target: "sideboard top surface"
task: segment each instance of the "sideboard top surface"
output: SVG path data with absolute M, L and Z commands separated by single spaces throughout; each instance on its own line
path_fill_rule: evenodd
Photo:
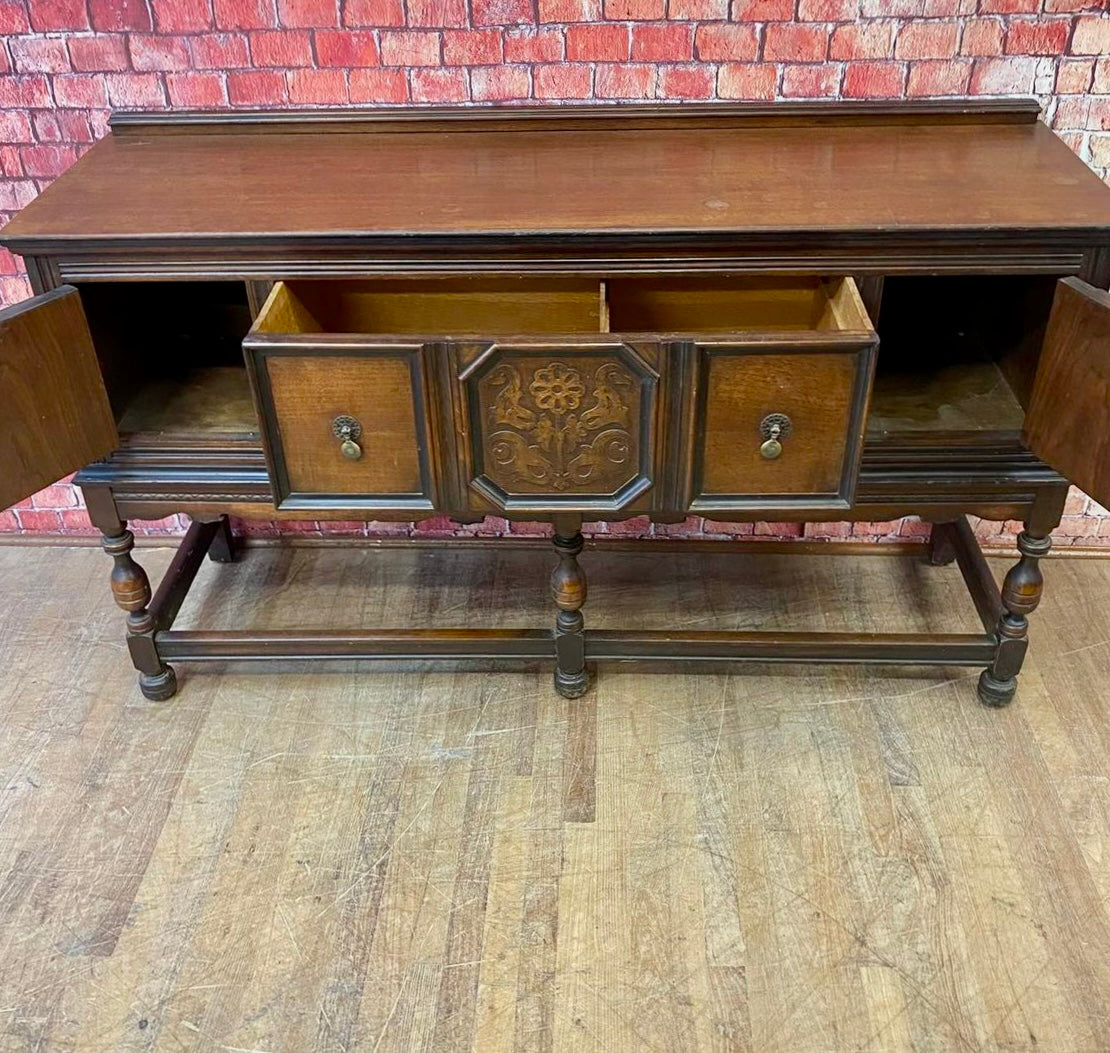
M 1022 232 L 1037 241 L 1091 232 L 1096 243 L 1110 242 L 1110 190 L 1040 121 L 960 114 L 866 119 L 826 108 L 819 119 L 739 120 L 737 108 L 692 107 L 687 121 L 674 106 L 636 109 L 650 116 L 626 122 L 611 107 L 602 119 L 546 120 L 538 109 L 517 121 L 462 116 L 329 125 L 327 117 L 256 120 L 228 118 L 123 121 L 8 225 L 0 239 L 17 251 L 50 253 L 108 244 L 173 244 L 177 241 L 397 237 L 490 237 L 518 243 L 531 237 L 574 235 L 769 234 L 844 237 L 970 235 L 980 232 Z

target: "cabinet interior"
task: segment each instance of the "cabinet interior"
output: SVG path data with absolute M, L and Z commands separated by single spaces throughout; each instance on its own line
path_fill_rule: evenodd
M 640 278 L 531 278 L 308 280 L 276 283 L 254 325 L 254 332 L 279 334 L 356 333 L 388 335 L 582 335 L 592 333 L 722 333 L 749 330 L 866 330 L 872 326 L 851 281 L 797 276 L 653 276 Z M 950 277 L 892 277 L 885 278 L 876 326 L 881 340 L 867 438 L 876 443 L 902 434 L 941 433 L 1016 434 L 1020 432 L 1057 279 L 1051 276 Z M 259 430 L 240 346 L 252 323 L 246 284 L 237 281 L 85 282 L 80 290 L 120 432 L 129 441 L 205 436 L 257 443 Z
M 1051 276 L 889 277 L 884 280 L 877 330 L 881 341 L 872 395 L 868 434 L 873 441 L 899 433 L 946 432 L 1020 434 L 1031 393 L 1057 278 Z

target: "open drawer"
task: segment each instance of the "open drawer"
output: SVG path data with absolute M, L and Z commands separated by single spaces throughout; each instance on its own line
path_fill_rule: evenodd
M 851 279 L 725 277 L 691 278 L 619 280 L 512 278 L 503 279 L 308 281 L 276 284 L 245 344 L 277 501 L 283 508 L 418 508 L 532 514 L 758 507 L 820 507 L 848 501 L 858 458 L 875 337 Z
M 627 281 L 610 287 L 609 310 L 611 323 L 627 328 L 646 323 L 685 354 L 680 435 L 683 477 L 676 500 L 682 508 L 711 515 L 750 511 L 788 515 L 809 509 L 850 507 L 859 464 L 878 339 L 852 278 L 781 277 Z

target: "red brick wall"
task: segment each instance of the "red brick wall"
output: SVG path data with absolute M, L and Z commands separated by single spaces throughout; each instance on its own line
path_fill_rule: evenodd
M 1110 165 L 1110 19 L 1106 0 L 0 0 L 0 221 L 24 205 L 104 132 L 109 107 L 172 108 L 251 107 L 638 99 L 896 98 L 949 95 L 1038 95 L 1053 128 L 1105 179 Z M 0 532 L 82 532 L 88 525 L 73 488 L 60 483 L 0 516 Z M 1110 544 L 1110 514 L 1074 493 L 1059 540 Z M 794 534 L 803 529 L 776 524 L 727 528 L 693 519 L 682 528 L 657 528 L 656 533 L 720 536 L 731 533 Z M 0 302 L 13 302 L 30 294 L 17 259 L 0 253 Z M 910 522 L 856 526 L 856 537 L 880 538 L 921 532 Z M 848 527 L 815 525 L 804 530 L 814 536 L 844 536 Z M 983 536 L 1006 539 L 1014 524 L 982 525 Z M 415 532 L 450 533 L 451 525 L 431 520 Z M 610 531 L 650 532 L 649 524 L 635 521 Z M 509 530 L 501 520 L 460 532 Z M 178 532 L 177 518 L 149 529 Z M 373 532 L 413 528 L 370 524 Z

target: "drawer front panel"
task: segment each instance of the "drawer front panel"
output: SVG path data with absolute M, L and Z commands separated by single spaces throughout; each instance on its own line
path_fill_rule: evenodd
M 378 347 L 316 349 L 310 354 L 294 349 L 250 349 L 277 506 L 284 508 L 323 509 L 329 507 L 413 510 L 433 508 L 435 499 L 430 456 L 431 445 L 426 408 L 424 353 L 423 345 L 389 345 Z
M 514 511 L 604 511 L 628 508 L 651 488 L 654 472 L 658 376 L 658 346 L 651 344 L 598 343 L 548 346 L 530 346 L 498 343 L 455 347 L 457 394 L 467 429 L 464 471 L 474 508 L 491 507 Z
M 698 400 L 694 438 L 692 510 L 708 512 L 760 506 L 769 509 L 849 506 L 860 454 L 874 353 L 871 347 L 832 351 L 801 350 L 770 353 L 740 346 L 697 346 Z

